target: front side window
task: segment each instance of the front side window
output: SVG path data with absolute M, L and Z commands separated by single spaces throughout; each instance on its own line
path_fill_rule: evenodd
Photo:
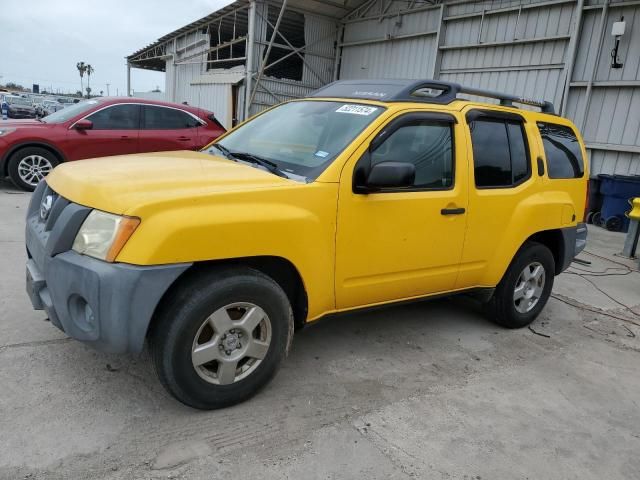
M 475 183 L 478 188 L 497 188 L 515 186 L 530 177 L 530 164 L 526 139 L 522 123 L 514 120 L 506 120 L 499 118 L 482 118 L 470 122 L 474 161 Z
M 584 173 L 584 165 L 581 148 L 577 138 L 573 130 L 569 127 L 539 122 L 538 127 L 542 138 L 546 158 L 549 178 L 556 179 L 581 178 Z
M 200 125 L 197 119 L 185 112 L 177 109 L 155 106 L 143 105 L 144 117 L 143 128 L 149 130 L 169 130 L 194 128 Z
M 413 187 L 421 189 L 445 189 L 453 186 L 453 167 L 452 128 L 451 124 L 440 123 L 429 121 L 421 121 L 416 123 L 411 123 L 396 130 L 379 146 L 371 153 L 371 165 L 389 161 L 413 163 L 415 167 L 416 174 Z
M 307 181 L 312 181 L 375 119 L 384 111 L 384 107 L 371 105 L 342 102 L 302 100 L 281 105 L 257 117 L 230 133 L 218 143 L 229 152 L 260 157 L 273 163 L 284 173 L 302 177 Z M 217 155 L 221 153 L 214 145 L 205 151 Z
M 93 130 L 130 130 L 139 128 L 139 113 L 140 107 L 136 104 L 122 104 L 108 107 L 98 111 L 86 118 L 93 122 Z
M 96 108 L 101 103 L 97 100 L 85 100 L 58 111 L 47 116 L 41 120 L 45 123 L 52 123 L 57 124 L 65 122 L 90 110 Z M 39 103 L 44 105 L 46 101 L 44 99 L 40 99 Z

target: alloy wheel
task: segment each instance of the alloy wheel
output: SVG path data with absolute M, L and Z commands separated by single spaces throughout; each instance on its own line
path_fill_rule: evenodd
M 40 181 L 44 179 L 44 177 L 50 173 L 53 168 L 53 166 L 48 159 L 40 155 L 35 154 L 33 155 L 29 155 L 21 159 L 18 164 L 18 174 L 21 180 L 32 187 L 36 187 Z
M 538 262 L 534 262 L 527 265 L 520 274 L 516 282 L 513 295 L 514 304 L 516 309 L 519 313 L 527 313 L 535 308 L 543 294 L 545 284 L 546 274 L 545 270 L 542 264 Z
M 272 334 L 271 322 L 265 311 L 254 303 L 232 303 L 219 309 L 205 319 L 195 336 L 192 347 L 192 363 L 199 376 L 207 382 L 219 385 L 227 385 L 237 382 L 250 375 L 256 370 L 267 354 L 271 342 Z

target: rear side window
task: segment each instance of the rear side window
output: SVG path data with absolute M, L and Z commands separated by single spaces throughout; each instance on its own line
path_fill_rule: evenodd
M 171 130 L 193 128 L 200 125 L 197 119 L 185 112 L 177 109 L 155 106 L 144 105 L 144 117 L 143 128 L 149 130 Z
M 568 127 L 547 123 L 539 123 L 537 124 L 542 138 L 547 164 L 548 174 L 549 178 L 557 179 L 578 178 L 584 176 L 584 164 L 580 145 L 576 136 L 572 129 Z
M 526 139 L 522 123 L 514 120 L 486 118 L 473 120 L 470 124 L 474 161 L 475 183 L 478 188 L 497 188 L 515 186 L 530 177 L 530 164 Z

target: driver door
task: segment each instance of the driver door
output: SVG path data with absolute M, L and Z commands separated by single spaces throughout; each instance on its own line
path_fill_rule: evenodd
M 138 140 L 140 124 L 140 104 L 127 103 L 108 106 L 87 116 L 86 119 L 91 121 L 93 125 L 91 129 L 81 130 L 70 128 L 67 135 L 67 146 L 68 157 L 73 160 L 138 153 Z
M 462 143 L 465 139 L 460 122 L 455 115 L 420 111 L 402 114 L 388 122 L 370 143 L 362 146 L 346 165 L 341 178 L 337 222 L 336 263 L 335 287 L 337 309 L 345 309 L 423 296 L 453 290 L 459 270 L 466 224 L 466 210 L 468 202 L 466 148 L 454 148 L 454 139 Z M 417 174 L 412 186 L 359 193 L 356 184 L 360 182 L 355 176 L 365 178 L 373 165 L 388 161 L 413 163 Z

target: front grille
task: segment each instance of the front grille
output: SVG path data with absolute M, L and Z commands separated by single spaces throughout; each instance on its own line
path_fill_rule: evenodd
M 39 221 L 45 224 L 45 231 L 50 231 L 52 229 L 65 207 L 71 203 L 68 200 L 59 195 L 47 186 L 42 198 L 40 207 L 38 212 L 39 216 Z

